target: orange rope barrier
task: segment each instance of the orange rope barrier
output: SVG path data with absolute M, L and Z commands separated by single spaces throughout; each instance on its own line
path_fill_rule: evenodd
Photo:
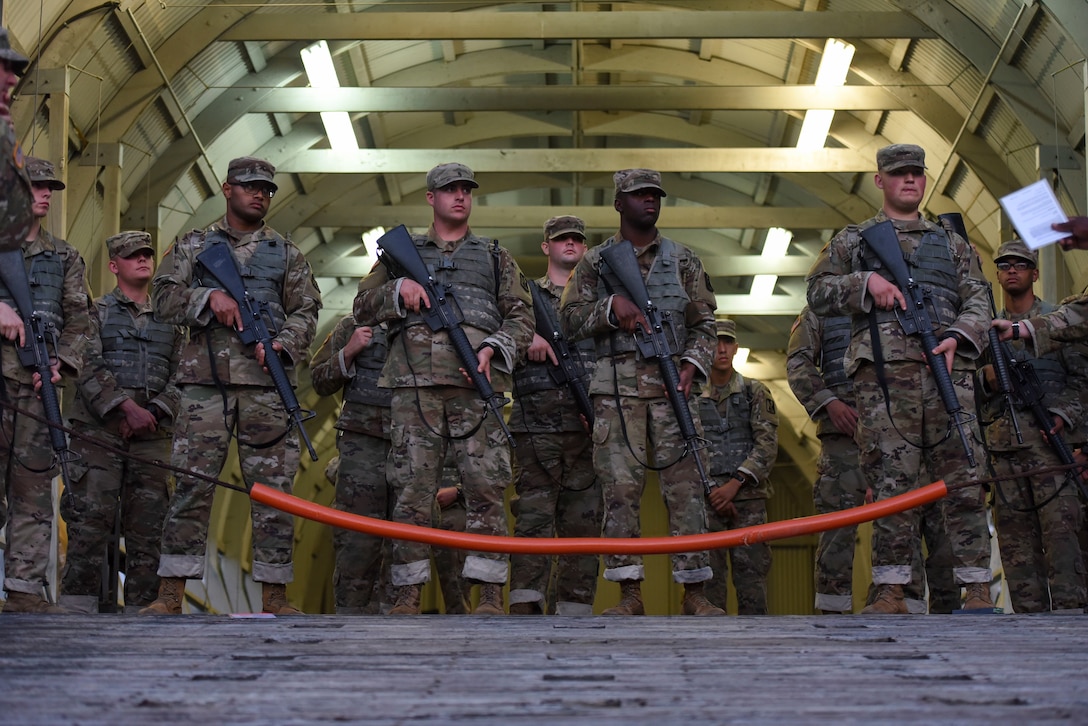
M 842 511 L 765 524 L 741 529 L 696 535 L 626 539 L 602 538 L 521 538 L 463 533 L 380 520 L 337 510 L 287 494 L 257 483 L 252 486 L 250 494 L 252 500 L 300 517 L 342 528 L 382 537 L 421 542 L 436 546 L 487 552 L 551 555 L 590 554 L 667 554 L 741 546 L 819 532 L 870 521 L 936 501 L 949 493 L 945 482 L 939 481 L 916 490 L 871 504 Z

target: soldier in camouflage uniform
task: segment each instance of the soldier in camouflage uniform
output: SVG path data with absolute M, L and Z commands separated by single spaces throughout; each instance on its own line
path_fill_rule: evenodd
M 537 332 L 529 349 L 528 360 L 514 372 L 515 400 L 509 423 L 518 443 L 515 479 L 516 496 L 510 503 L 515 519 L 515 537 L 597 537 L 601 528 L 601 490 L 593 471 L 592 444 L 568 385 L 556 384 L 553 371 L 559 362 L 549 342 Z M 574 267 L 586 253 L 585 222 L 576 216 L 557 216 L 546 221 L 541 248 L 549 260 L 546 274 L 534 282 L 557 314 L 561 293 Z M 597 556 L 576 555 L 556 557 L 556 615 L 591 615 L 599 567 Z M 553 561 L 551 557 L 519 554 L 511 557 L 510 614 L 545 614 Z M 580 342 L 576 350 L 584 370 L 593 359 L 593 341 L 587 338 Z
M 844 315 L 825 318 L 816 315 L 806 306 L 794 324 L 789 341 L 787 364 L 787 379 L 792 390 L 817 426 L 817 434 L 821 446 L 813 495 L 816 512 L 822 514 L 858 507 L 864 503 L 867 485 L 859 463 L 858 448 L 854 438 L 858 416 L 854 403 L 852 382 L 845 372 L 844 357 L 851 335 L 851 318 Z M 815 566 L 815 609 L 825 613 L 850 613 L 853 609 L 852 576 L 857 526 L 851 526 L 820 533 Z
M 702 434 L 690 386 L 706 378 L 713 355 L 715 297 L 700 261 L 688 248 L 660 235 L 656 226 L 665 194 L 658 171 L 630 168 L 615 173 L 614 207 L 620 215 L 619 232 L 588 252 L 576 266 L 561 298 L 560 323 L 570 340 L 594 339 L 597 363 L 589 389 L 594 404 L 594 469 L 602 487 L 604 507 L 603 536 L 629 539 L 640 535 L 640 505 L 647 466 L 661 467 L 658 478 L 669 515 L 669 531 L 676 535 L 704 533 L 707 525 L 702 486 L 694 457 L 702 454 L 688 450 L 666 393 L 658 362 L 638 355 L 633 334 L 638 326 L 648 329 L 642 309 L 622 295 L 608 294 L 606 281 L 613 273 L 602 269 L 601 250 L 628 240 L 632 243 L 650 295 L 680 330 L 681 353 L 673 357 L 679 371 L 680 389 Z M 707 551 L 672 555 L 673 580 L 684 584 L 683 614 L 724 615 L 724 611 L 707 601 L 703 585 L 712 575 Z M 605 558 L 605 579 L 621 584 L 621 601 L 603 612 L 610 615 L 644 615 L 640 583 L 645 575 L 641 555 L 610 555 Z M 610 279 L 613 289 L 619 289 L 618 281 Z
M 175 378 L 184 338 L 182 328 L 154 320 L 149 290 L 154 268 L 154 250 L 148 233 L 130 230 L 106 239 L 110 270 L 117 278 L 115 290 L 97 299 L 84 359 L 84 370 L 69 416 L 73 428 L 147 461 L 169 461 L 173 425 L 180 398 Z M 159 587 L 158 566 L 162 525 L 172 486 L 171 472 L 157 466 L 133 461 L 77 437 L 71 446 L 82 458 L 69 466 L 73 476 L 60 510 L 68 526 L 69 541 L 61 588 L 60 604 L 79 612 L 99 612 L 104 559 L 118 546 L 113 536 L 118 518 L 125 543 L 124 611 L 132 613 L 154 601 Z
M 1082 509 L 1072 473 L 1054 472 L 995 483 L 994 507 L 1003 568 L 1015 612 L 1081 611 L 1086 604 L 1084 564 L 1077 535 L 1083 525 Z M 1044 406 L 1053 418 L 1051 434 L 1075 437 L 1085 422 L 1084 395 L 1088 386 L 1088 345 L 1068 344 L 1057 351 L 1038 357 L 1032 356 L 1022 340 L 1009 343 L 1016 360 L 1028 363 L 1034 369 L 1044 396 Z M 1018 399 L 1013 404 L 1023 443 L 1017 441 L 1005 398 L 999 392 L 992 364 L 981 368 L 980 383 L 996 416 L 984 430 L 995 473 L 1006 476 L 1062 463 L 1042 433 L 1028 406 Z M 999 283 L 1005 291 L 1005 307 L 997 317 L 1017 322 L 1053 311 L 1057 307 L 1034 296 L 1033 285 L 1038 279 L 1038 255 L 1017 239 L 1002 244 L 995 257 Z
M 393 520 L 430 527 L 447 451 L 453 446 L 464 489 L 468 532 L 496 535 L 508 534 L 502 494 L 511 477 L 510 450 L 500 426 L 461 370 L 462 366 L 445 330 L 433 332 L 419 313 L 431 304 L 422 285 L 406 277 L 392 277 L 384 265 L 378 265 L 361 281 L 353 310 L 358 322 L 390 322 L 390 353 L 378 384 L 392 389 L 392 447 L 386 472 L 397 498 Z M 528 284 L 510 252 L 473 233 L 469 226 L 473 191 L 478 185 L 471 170 L 462 164 L 444 163 L 427 174 L 427 200 L 435 213 L 428 234 L 412 236 L 417 250 L 440 284 L 450 286 L 465 318 L 462 327 L 478 358 L 478 371 L 488 377 L 497 393 L 509 389 L 509 375 L 532 341 L 534 321 Z M 396 541 L 391 575 L 398 595 L 392 614 L 418 614 L 421 585 L 430 579 L 429 547 L 423 543 Z M 465 558 L 464 577 L 481 585 L 477 614 L 504 615 L 502 587 L 507 578 L 507 558 L 502 554 L 472 552 Z
M 26 239 L 34 217 L 31 210 L 33 195 L 29 179 L 26 175 L 22 153 L 19 147 L 10 114 L 11 93 L 28 64 L 28 59 L 11 48 L 7 30 L 0 27 L 0 164 L 0 183 L 4 191 L 0 196 L 0 251 L 20 248 Z M 4 507 L 0 507 L 0 516 L 2 516 Z M 0 518 L 0 527 L 4 522 Z
M 226 245 L 238 263 L 248 294 L 265 305 L 276 333 L 272 348 L 280 354 L 293 386 L 295 363 L 303 360 L 315 332 L 321 297 L 309 265 L 298 248 L 263 222 L 277 187 L 273 182 L 274 167 L 265 160 L 245 157 L 231 160 L 222 190 L 227 206 L 225 217 L 204 230 L 194 230 L 181 237 L 168 251 L 152 283 L 153 301 L 159 320 L 189 327 L 189 336 L 177 374 L 182 402 L 173 440 L 172 465 L 213 477 L 221 472 L 232 437 L 237 440 L 243 478 L 248 485 L 257 482 L 288 493 L 298 468 L 299 440 L 268 373 L 263 368 L 266 352 L 262 345 L 243 345 L 236 330 L 242 325 L 238 304 L 196 260 L 198 254 L 214 245 Z M 158 599 L 140 614 L 180 614 L 186 578 L 203 578 L 207 533 L 215 484 L 184 476 L 178 479 L 163 529 L 159 574 L 163 578 Z M 287 601 L 285 584 L 292 580 L 293 517 L 253 502 L 251 516 L 253 532 L 253 580 L 262 583 L 262 611 L 277 614 L 299 614 Z
M 388 352 L 386 326 L 360 326 L 350 314 L 341 319 L 310 362 L 314 391 L 325 396 L 343 392 L 343 404 L 337 421 L 339 461 L 336 478 L 336 509 L 378 519 L 389 519 L 393 502 L 386 479 L 384 463 L 389 452 L 391 390 L 378 387 L 377 381 Z M 377 612 L 377 602 L 371 602 L 381 572 L 383 539 L 373 535 L 337 528 L 333 534 L 335 557 L 333 584 L 336 613 L 354 615 Z
M 721 320 L 716 323 L 717 345 L 709 380 L 698 401 L 700 416 L 710 447 L 710 472 L 715 485 L 708 496 L 707 516 L 709 531 L 722 531 L 759 525 L 767 523 L 767 500 L 772 494 L 769 475 L 778 453 L 778 420 L 774 399 L 764 383 L 744 376 L 733 368 L 733 359 L 738 349 L 735 320 Z M 714 577 L 707 586 L 707 595 L 711 602 L 723 608 L 726 604 L 731 560 L 733 585 L 736 592 L 739 615 L 768 615 L 767 583 L 772 557 L 769 545 L 764 542 L 728 549 L 713 549 L 709 554 Z
M 841 231 L 819 255 L 808 277 L 808 303 L 815 314 L 825 316 L 851 314 L 853 330 L 846 356 L 846 373 L 852 377 L 859 418 L 858 435 L 862 466 L 877 500 L 893 496 L 939 479 L 957 483 L 982 475 L 969 467 L 959 439 L 951 430 L 918 336 L 906 334 L 893 309 L 907 307 L 903 293 L 861 239 L 860 230 L 889 219 L 894 223 L 902 251 L 915 280 L 930 292 L 939 344 L 934 352 L 947 362 L 960 405 L 967 411 L 974 410 L 973 370 L 984 345 L 989 319 L 987 288 L 967 240 L 925 219 L 918 210 L 925 191 L 924 152 L 918 145 L 898 144 L 878 150 L 875 184 L 883 193 L 883 207 L 875 217 Z M 965 488 L 952 491 L 945 500 L 945 520 L 951 539 L 955 580 L 967 586 L 967 609 L 992 609 L 989 537 L 981 488 Z M 863 613 L 906 613 L 903 586 L 911 581 L 911 560 L 919 539 L 919 512 L 909 511 L 874 521 L 873 548 L 873 580 L 878 587 L 876 599 Z M 969 444 L 978 463 L 983 461 L 976 425 L 967 423 Z M 875 341 L 869 330 L 878 331 Z
M 50 604 L 44 598 L 53 521 L 52 479 L 59 473 L 53 452 L 46 444 L 50 435 L 46 424 L 19 414 L 8 405 L 44 416 L 44 408 L 35 391 L 36 373 L 20 364 L 16 348 L 24 339 L 24 325 L 6 288 L 0 282 L 0 357 L 4 381 L 3 395 L 5 404 L 0 419 L 0 468 L 6 482 L 8 542 L 5 550 L 5 589 L 8 595 L 4 612 L 67 612 L 64 608 Z M 22 247 L 36 312 L 56 333 L 55 350 L 50 343 L 54 383 L 79 377 L 83 364 L 83 354 L 90 328 L 89 299 L 85 278 L 85 264 L 78 252 L 65 241 L 55 237 L 41 226 L 41 221 L 48 213 L 53 193 L 66 187 L 56 176 L 51 162 L 27 156 L 25 167 L 33 192 L 33 220 Z

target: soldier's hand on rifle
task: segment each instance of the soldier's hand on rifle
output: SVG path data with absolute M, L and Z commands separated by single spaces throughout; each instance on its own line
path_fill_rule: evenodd
M 448 487 L 441 487 L 436 494 L 436 501 L 441 509 L 446 509 L 456 501 L 459 493 L 458 487 L 452 486 Z
M 60 361 L 54 358 L 50 358 L 50 368 L 51 374 L 50 379 L 53 384 L 57 384 L 61 381 L 60 366 Z M 40 375 L 36 370 L 32 376 L 33 385 L 36 392 L 40 391 L 42 384 L 42 380 Z
M 710 491 L 709 498 L 712 507 L 720 514 L 730 517 L 736 516 L 736 510 L 733 500 L 741 488 L 742 482 L 734 476 L 724 484 L 716 487 Z
M 833 424 L 838 431 L 843 434 L 852 437 L 855 435 L 858 419 L 858 413 L 853 407 L 838 399 L 834 399 L 828 403 L 827 408 L 828 413 Z
M 958 345 L 958 339 L 952 335 L 941 340 L 938 344 L 932 351 L 934 355 L 943 355 L 945 360 L 946 367 L 949 373 L 951 373 L 955 355 Z
M 405 308 L 414 313 L 420 313 L 422 309 L 431 307 L 430 302 L 425 289 L 422 285 L 413 280 L 408 278 L 404 278 L 400 288 L 400 296 Z
M 695 365 L 690 361 L 683 361 L 680 368 L 679 375 L 679 381 L 677 390 L 683 394 L 684 399 L 689 398 L 696 371 Z
M 534 338 L 528 350 L 528 359 L 533 362 L 542 363 L 548 361 L 553 365 L 558 366 L 559 362 L 552 347 L 548 341 L 538 334 L 534 334 Z
M 266 372 L 268 371 L 266 364 L 265 366 L 266 352 L 263 343 L 258 343 L 255 347 L 255 354 L 257 362 L 263 367 Z M 272 345 L 273 350 L 278 353 L 283 350 L 283 346 L 279 341 L 273 340 Z
M 139 405 L 133 399 L 127 399 L 119 405 L 124 416 L 120 428 L 122 437 L 126 439 L 155 432 L 158 427 L 158 421 L 150 411 Z
M 1031 331 L 1029 327 L 1021 323 L 998 318 L 992 321 L 991 326 L 998 330 L 1000 340 L 1005 341 L 1016 340 L 1020 339 L 1027 340 L 1031 338 Z
M 1088 454 L 1086 454 L 1083 448 L 1074 451 L 1074 462 L 1083 466 L 1079 471 L 1079 477 L 1084 481 L 1088 481 Z
M 476 372 L 483 373 L 489 383 L 491 382 L 490 367 L 490 362 L 495 353 L 495 348 L 490 345 L 483 345 L 477 352 L 478 367 Z M 461 373 L 470 384 L 472 380 L 465 368 L 460 368 Z
M 1049 432 L 1045 432 L 1052 436 L 1057 436 L 1063 433 L 1065 426 L 1064 419 L 1057 415 L 1053 416 L 1054 425 Z
M 897 303 L 900 309 L 906 309 L 906 301 L 899 287 L 878 274 L 871 274 L 868 279 L 867 290 L 878 308 L 884 310 L 892 310 Z
M 214 290 L 210 296 L 208 304 L 218 322 L 223 325 L 239 331 L 244 327 L 238 304 L 231 296 L 220 290 Z
M 640 324 L 644 331 L 649 332 L 649 325 L 641 309 L 634 303 L 622 295 L 612 295 L 611 312 L 619 328 L 628 333 L 634 334 Z
M 368 346 L 373 338 L 373 329 L 368 326 L 363 326 L 356 329 L 343 349 L 344 360 L 352 360 L 360 352 Z
M 987 392 L 994 392 L 1000 390 L 1000 385 L 997 379 L 996 370 L 992 364 L 984 364 L 979 370 L 983 380 L 985 388 Z
M 19 347 L 25 346 L 25 327 L 24 322 L 15 310 L 6 303 L 0 302 L 0 334 L 5 339 L 11 341 L 17 341 Z

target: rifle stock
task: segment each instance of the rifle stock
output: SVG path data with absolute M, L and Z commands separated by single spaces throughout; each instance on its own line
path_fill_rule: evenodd
M 21 347 L 16 344 L 19 361 L 25 367 L 38 373 L 41 381 L 39 393 L 48 424 L 50 444 L 57 462 L 65 469 L 66 464 L 79 458 L 78 454 L 70 450 L 64 432 L 58 392 L 52 380 L 52 368 L 50 364 L 49 341 L 56 347 L 56 332 L 51 325 L 44 322 L 34 308 L 30 285 L 21 248 L 0 251 L 0 277 L 11 295 L 24 326 L 25 344 Z M 64 477 L 68 484 L 67 470 Z
M 966 425 L 973 417 L 965 413 L 958 400 L 944 357 L 933 353 L 939 342 L 934 331 L 934 324 L 928 313 L 925 296 L 911 275 L 903 255 L 894 226 L 889 219 L 861 231 L 861 236 L 887 269 L 906 299 L 906 310 L 896 309 L 896 313 L 906 333 L 919 336 L 926 361 L 934 377 L 942 403 L 958 433 L 970 466 L 974 468 L 977 462 L 968 439 Z
M 649 329 L 642 335 L 636 334 L 635 339 L 640 351 L 645 358 L 657 360 L 668 399 L 678 422 L 685 444 L 687 453 L 692 455 L 705 490 L 708 494 L 713 488 L 697 450 L 704 447 L 705 443 L 698 435 L 688 404 L 679 391 L 680 378 L 673 356 L 674 350 L 666 336 L 664 326 L 656 306 L 651 299 L 631 243 L 626 241 L 601 250 L 602 262 L 607 265 L 620 283 L 622 290 L 608 290 L 613 294 L 622 295 L 639 307 L 649 324 Z
M 488 409 L 495 416 L 511 447 L 516 447 L 516 443 L 503 418 L 502 411 L 508 400 L 494 391 L 488 378 L 478 370 L 479 363 L 476 352 L 461 325 L 463 318 L 451 303 L 453 297 L 452 290 L 440 286 L 431 274 L 415 246 L 410 234 L 402 224 L 384 234 L 376 243 L 387 266 L 392 263 L 391 274 L 410 278 L 425 289 L 430 307 L 420 310 L 420 315 L 434 333 L 445 329 L 459 361 Z
M 318 456 L 302 422 L 315 416 L 315 412 L 303 410 L 291 385 L 282 360 L 273 346 L 273 335 L 262 317 L 262 305 L 251 297 L 246 290 L 237 264 L 227 244 L 211 244 L 197 255 L 197 260 L 238 305 L 242 321 L 242 329 L 235 331 L 244 345 L 262 343 L 265 354 L 265 365 L 290 421 L 298 430 L 312 460 L 317 462 Z
M 572 355 L 568 342 L 561 332 L 550 303 L 536 283 L 531 281 L 529 285 L 532 296 L 537 331 L 549 344 L 558 361 L 558 365 L 548 369 L 557 385 L 567 385 L 579 410 L 591 427 L 593 423 L 593 407 L 583 379 L 585 374 Z

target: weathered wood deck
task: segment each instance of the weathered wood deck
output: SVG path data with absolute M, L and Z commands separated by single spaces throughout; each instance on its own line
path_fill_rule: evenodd
M 325 722 L 434 722 L 656 724 L 743 722 L 1088 723 L 1088 616 L 981 616 L 789 617 L 702 619 L 674 617 L 604 618 L 425 616 L 410 618 L 317 616 L 248 620 L 209 616 L 156 617 L 0 615 L 0 722 L 25 724 L 108 723 L 271 724 Z

